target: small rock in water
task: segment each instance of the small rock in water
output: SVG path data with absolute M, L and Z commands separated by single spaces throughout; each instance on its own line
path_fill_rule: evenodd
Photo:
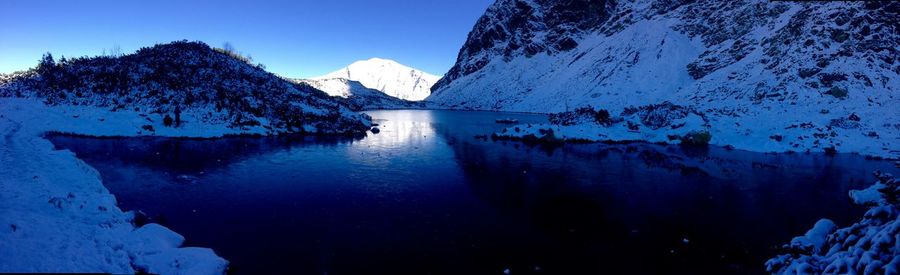
M 511 274 L 510 273 L 510 269 L 508 268 L 504 270 L 503 273 L 507 275 Z
M 146 224 L 150 223 L 150 217 L 144 212 L 139 210 L 134 212 L 133 213 L 133 218 L 132 222 L 135 227 L 140 227 Z
M 682 240 L 684 244 L 688 244 L 690 242 L 689 239 L 685 238 Z
M 377 134 L 380 133 L 380 129 L 376 127 L 374 127 L 370 130 L 373 134 Z

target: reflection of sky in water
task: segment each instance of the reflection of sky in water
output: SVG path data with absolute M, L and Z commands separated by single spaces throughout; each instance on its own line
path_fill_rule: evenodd
M 431 112 L 395 112 L 393 113 L 380 113 L 375 122 L 379 124 L 380 133 L 376 134 L 370 132 L 366 138 L 346 148 L 346 155 L 349 166 L 354 168 L 348 172 L 350 176 L 357 177 L 363 185 L 358 187 L 373 189 L 375 193 L 386 192 L 395 193 L 425 182 L 418 179 L 424 171 L 433 171 L 438 168 L 440 173 L 453 174 L 452 167 L 442 167 L 439 160 L 453 157 L 452 151 L 445 146 L 440 146 L 444 141 L 436 133 L 430 123 L 431 117 Z
M 374 122 L 380 124 L 378 128 L 382 131 L 378 134 L 369 133 L 366 139 L 356 146 L 366 146 L 367 150 L 371 150 L 375 152 L 392 151 L 398 148 L 429 149 L 423 147 L 434 147 L 438 144 L 429 140 L 437 137 L 434 129 L 432 126 L 432 113 L 427 111 L 411 111 L 407 112 L 372 112 Z
M 441 138 L 437 136 L 430 122 L 430 112 L 389 113 L 383 116 L 378 116 L 375 122 L 379 124 L 380 133 L 376 134 L 370 132 L 366 138 L 347 148 L 347 156 L 352 165 L 361 165 L 365 167 L 389 169 L 394 170 L 402 167 L 396 165 L 410 164 L 414 165 L 418 162 L 430 158 L 452 157 L 452 153 L 445 148 L 439 148 L 439 144 L 444 142 Z

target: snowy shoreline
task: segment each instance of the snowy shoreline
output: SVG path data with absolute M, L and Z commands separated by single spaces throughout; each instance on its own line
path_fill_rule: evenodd
M 99 108 L 66 106 L 49 107 L 36 100 L 4 98 L 0 100 L 0 168 L 0 250 L 0 272 L 87 272 L 128 273 L 145 272 L 164 274 L 224 274 L 229 262 L 216 255 L 213 250 L 206 248 L 182 247 L 184 237 L 158 224 L 149 224 L 138 227 L 133 226 L 134 213 L 121 211 L 117 206 L 116 199 L 103 185 L 99 173 L 67 150 L 58 150 L 43 136 L 50 132 L 66 132 L 95 136 L 139 136 L 141 127 L 148 122 L 136 112 L 110 112 Z M 161 127 L 156 136 L 190 136 L 208 138 L 230 134 L 241 134 L 245 131 L 229 129 L 223 125 L 207 125 L 200 127 L 172 130 Z
M 680 137 L 670 140 L 669 135 L 675 136 L 675 133 L 653 133 L 649 138 L 643 139 L 647 136 L 634 132 L 606 132 L 604 128 L 588 129 L 576 126 L 571 127 L 546 124 L 522 124 L 509 127 L 500 132 L 490 133 L 491 137 L 498 140 L 512 140 L 542 143 L 546 142 L 555 143 L 596 143 L 619 144 L 644 143 L 677 145 L 682 143 Z M 745 144 L 737 145 L 725 142 L 720 139 L 713 138 L 709 145 L 730 149 L 761 153 L 789 154 L 802 153 L 831 153 L 823 149 L 817 150 L 803 149 L 806 151 L 798 151 L 789 149 L 775 150 L 761 150 L 757 148 L 749 147 Z M 882 151 L 870 152 L 844 151 L 837 151 L 834 153 L 845 154 L 853 154 L 875 159 L 891 161 L 900 160 L 900 155 L 888 153 Z M 547 136 L 545 133 L 553 132 L 555 136 Z
M 104 187 L 98 172 L 67 150 L 57 150 L 44 136 L 52 134 L 77 135 L 103 138 L 164 137 L 194 139 L 211 139 L 232 136 L 266 136 L 262 130 L 231 128 L 226 125 L 209 124 L 201 125 L 191 123 L 191 114 L 185 115 L 187 123 L 179 128 L 165 127 L 160 120 L 152 120 L 137 112 L 120 111 L 112 112 L 102 108 L 83 106 L 46 106 L 38 99 L 0 98 L 0 174 L 5 175 L 0 180 L 0 229 L 0 272 L 102 272 L 121 273 L 148 272 L 164 274 L 223 274 L 229 263 L 207 248 L 180 247 L 185 238 L 158 224 L 149 224 L 136 228 L 133 224 L 134 214 L 118 209 L 115 197 Z M 614 122 L 604 127 L 582 123 L 567 126 L 523 125 L 510 127 L 501 137 L 512 138 L 530 135 L 541 138 L 551 132 L 553 137 L 572 142 L 590 141 L 583 136 L 599 136 L 598 131 L 605 131 L 609 141 L 620 142 L 677 143 L 681 141 L 670 137 L 709 129 L 703 117 L 690 114 L 669 121 L 676 129 L 667 126 L 650 131 L 630 131 L 627 121 L 637 124 L 636 118 L 613 118 Z M 144 125 L 154 126 L 155 131 L 145 132 Z M 620 129 L 618 136 L 609 134 L 610 129 Z M 717 144 L 714 133 L 711 144 Z
M 703 145 L 712 145 L 754 152 L 771 153 L 852 153 L 877 159 L 900 160 L 899 140 L 894 132 L 883 132 L 882 135 L 860 137 L 861 132 L 858 128 L 825 127 L 810 123 L 788 123 L 784 125 L 745 125 L 746 129 L 723 126 L 742 124 L 737 118 L 711 117 L 692 108 L 666 103 L 627 109 L 614 117 L 604 110 L 603 116 L 598 116 L 599 111 L 589 107 L 551 115 L 551 122 L 542 124 L 521 124 L 512 126 L 490 135 L 496 139 L 508 139 L 541 142 L 572 142 L 576 143 L 593 142 L 642 142 L 672 144 L 695 143 Z M 842 123 L 858 125 L 852 115 L 850 118 L 838 120 Z
M 900 182 L 893 175 L 875 171 L 875 177 L 879 180 L 866 189 L 849 191 L 849 195 L 855 203 L 869 208 L 858 223 L 839 229 L 835 223 L 827 219 L 820 220 L 805 235 L 796 237 L 781 247 L 782 254 L 778 255 L 766 262 L 767 271 L 776 274 L 896 274 L 900 271 L 900 248 L 898 244 L 900 225 L 900 210 L 898 206 L 897 194 L 900 189 Z

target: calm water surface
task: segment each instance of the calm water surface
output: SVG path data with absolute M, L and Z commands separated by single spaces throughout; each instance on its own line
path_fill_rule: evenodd
M 493 122 L 498 118 L 516 118 L 525 123 L 546 121 L 543 116 L 501 113 L 445 111 L 368 111 L 383 131 L 360 139 L 278 137 L 187 140 L 156 138 L 98 139 L 57 136 L 49 137 L 58 147 L 68 149 L 101 172 L 104 182 L 125 210 L 142 210 L 152 222 L 159 222 L 186 236 L 188 246 L 210 247 L 230 262 L 234 274 L 501 274 L 508 268 L 511 274 L 684 273 L 763 273 L 765 260 L 777 253 L 776 247 L 805 232 L 822 216 L 845 226 L 858 219 L 864 210 L 850 204 L 846 191 L 873 183 L 872 171 L 876 169 L 898 173 L 892 164 L 852 155 L 825 156 L 814 154 L 762 154 L 716 148 L 692 149 L 650 144 L 615 145 L 581 144 L 553 148 L 475 138 L 505 127 Z

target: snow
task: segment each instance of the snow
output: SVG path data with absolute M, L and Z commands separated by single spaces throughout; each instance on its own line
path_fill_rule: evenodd
M 588 142 L 618 142 L 639 141 L 677 144 L 681 142 L 680 138 L 696 133 L 709 132 L 709 127 L 705 118 L 690 109 L 681 109 L 677 106 L 663 104 L 644 111 L 626 114 L 611 118 L 610 125 L 601 125 L 594 121 L 592 117 L 581 117 L 577 116 L 572 125 L 554 124 L 525 124 L 508 127 L 492 135 L 496 137 L 503 138 L 521 139 L 533 135 L 536 139 L 545 137 L 563 141 Z M 717 137 L 713 136 L 713 141 Z
M 532 28 L 493 37 L 494 30 L 504 28 L 509 13 L 518 1 L 498 1 L 481 19 L 473 32 L 474 49 L 464 48 L 456 65 L 426 100 L 451 108 L 540 113 L 555 113 L 587 106 L 606 109 L 615 116 L 626 108 L 669 102 L 694 108 L 707 118 L 713 144 L 760 152 L 822 152 L 831 150 L 900 159 L 900 107 L 900 97 L 896 96 L 900 78 L 891 52 L 862 46 L 877 45 L 896 48 L 896 33 L 884 33 L 857 38 L 857 29 L 835 23 L 833 13 L 849 13 L 848 18 L 877 17 L 875 12 L 859 7 L 862 3 L 832 2 L 819 5 L 754 0 L 743 2 L 691 2 L 676 9 L 660 11 L 651 9 L 651 1 L 619 1 L 614 12 L 618 19 L 569 34 L 579 43 L 570 51 L 541 51 L 531 56 L 521 53 L 528 45 L 518 45 L 510 51 L 510 42 L 533 35 L 533 44 L 545 43 L 546 22 L 534 19 Z M 585 125 L 577 128 L 565 127 L 553 130 L 594 140 L 601 134 L 613 140 L 649 137 L 648 141 L 659 141 L 666 133 L 629 134 L 613 129 Z M 847 41 L 837 43 L 825 32 L 844 29 L 855 34 Z M 845 99 L 826 94 L 831 85 L 847 89 L 850 93 Z M 711 66 L 712 70 L 695 78 L 688 69 L 692 66 Z M 821 68 L 819 74 L 805 78 L 798 76 L 798 69 Z M 829 84 L 822 80 L 828 74 L 845 75 L 847 79 Z M 550 4 L 531 3 L 537 13 Z M 495 41 L 487 46 L 476 41 Z M 805 41 L 811 41 L 815 44 L 804 46 Z M 858 120 L 847 121 L 854 114 Z M 872 23 L 872 29 L 882 28 Z M 735 18 L 723 21 L 716 18 Z
M 320 79 L 316 80 L 310 79 L 301 79 L 291 80 L 300 83 L 304 83 L 323 91 L 333 97 L 339 98 L 347 103 L 351 109 L 357 111 L 383 109 L 421 109 L 426 107 L 427 102 L 415 101 L 409 101 L 390 96 L 381 91 L 368 88 L 363 85 L 359 82 L 341 78 L 332 78 L 328 79 Z
M 103 186 L 98 172 L 80 160 L 71 151 L 57 150 L 42 135 L 53 130 L 79 134 L 132 136 L 146 134 L 140 127 L 148 121 L 137 113 L 123 112 L 110 112 L 100 108 L 65 106 L 48 107 L 38 100 L 6 98 L 0 98 L 0 180 L 0 272 L 79 272 L 134 273 L 139 271 L 162 274 L 224 274 L 228 263 L 209 249 L 180 247 L 184 240 L 182 236 L 158 224 L 148 224 L 137 228 L 131 223 L 135 214 L 118 209 L 115 197 Z M 156 122 L 157 135 L 210 137 L 239 131 L 221 125 L 195 126 L 178 129 L 167 129 Z
M 887 187 L 887 186 L 881 183 L 877 183 L 867 188 L 860 190 L 852 190 L 848 193 L 854 203 L 861 205 L 884 205 L 888 202 L 882 197 L 881 190 Z
M 325 75 L 312 78 L 312 80 L 319 80 L 341 78 L 360 82 L 363 86 L 373 89 L 381 91 L 390 96 L 404 100 L 417 101 L 421 101 L 431 94 L 430 87 L 441 78 L 404 65 L 392 60 L 377 58 L 372 59 L 357 61 L 346 67 Z M 336 92 L 333 96 L 339 95 Z
M 306 85 L 299 85 L 247 63 L 242 58 L 216 50 L 201 42 L 176 41 L 142 48 L 135 53 L 119 57 L 82 57 L 54 63 L 48 54 L 43 64 L 34 69 L 0 80 L 0 97 L 35 98 L 51 105 L 92 106 L 125 111 L 125 116 L 132 116 L 131 112 L 142 112 L 147 132 L 163 131 L 158 135 L 183 134 L 187 136 L 202 135 L 220 135 L 224 132 L 279 134 L 296 132 L 310 128 L 320 134 L 362 134 L 369 128 L 369 118 L 352 110 L 318 90 Z M 190 118 L 189 126 L 167 129 L 152 125 L 167 115 L 176 116 L 179 110 Z M 213 132 L 209 133 L 198 128 L 207 125 L 214 126 Z M 241 131 L 220 128 L 226 125 Z M 156 135 L 156 133 L 142 133 L 141 135 Z M 191 133 L 185 129 L 199 129 Z M 125 129 L 112 127 L 108 129 Z
M 895 197 L 900 183 L 891 175 L 875 172 L 878 181 L 875 185 L 881 187 L 879 206 L 866 203 L 872 200 L 870 191 L 863 191 L 864 196 L 859 198 L 851 194 L 855 201 L 862 201 L 871 207 L 860 221 L 848 227 L 839 229 L 832 221 L 825 219 L 821 220 L 803 236 L 794 238 L 790 243 L 782 247 L 783 253 L 766 262 L 767 271 L 777 274 L 897 274 L 900 263 L 900 211 Z
M 822 219 L 815 224 L 813 228 L 808 231 L 804 236 L 797 237 L 792 240 L 791 243 L 796 245 L 807 246 L 812 246 L 815 251 L 820 250 L 825 243 L 827 235 L 835 231 L 837 227 L 833 221 L 826 219 Z

